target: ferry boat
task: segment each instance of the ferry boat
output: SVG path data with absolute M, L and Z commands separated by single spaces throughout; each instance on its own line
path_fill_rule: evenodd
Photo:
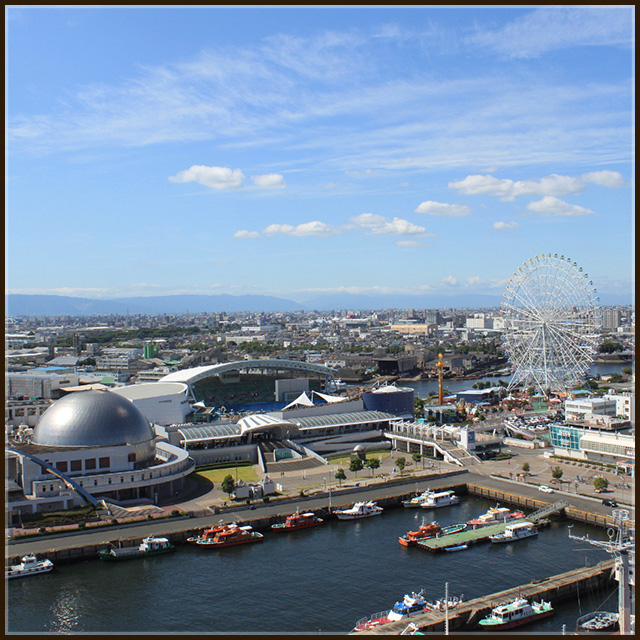
M 484 631 L 489 631 L 509 629 L 518 626 L 549 616 L 553 614 L 553 609 L 550 603 L 545 601 L 529 603 L 528 599 L 518 596 L 511 602 L 506 604 L 502 604 L 493 608 L 490 615 L 480 620 L 479 625 Z
M 436 492 L 431 492 L 420 506 L 424 509 L 429 509 L 450 506 L 459 504 L 460 500 L 453 490 L 446 490 L 448 491 Z
M 357 502 L 351 507 L 347 509 L 333 511 L 337 518 L 343 520 L 352 519 L 356 519 L 381 515 L 383 509 L 374 502 L 369 501 L 367 502 Z
M 579 618 L 576 622 L 576 631 L 578 634 L 599 633 L 610 633 L 619 629 L 619 614 L 615 612 L 599 611 L 594 611 Z
M 399 536 L 399 543 L 404 546 L 415 546 L 419 541 L 435 537 L 457 533 L 464 530 L 468 525 L 465 523 L 449 525 L 443 528 L 435 521 L 429 524 L 422 524 L 417 530 L 408 532 L 403 536 Z
M 7 568 L 5 573 L 6 579 L 10 579 L 29 576 L 48 572 L 52 570 L 54 565 L 51 560 L 47 559 L 42 560 L 38 560 L 35 555 L 30 554 L 22 557 L 21 562 L 16 565 L 12 565 Z
M 371 616 L 360 619 L 356 624 L 353 631 L 366 631 L 388 623 L 404 619 L 430 610 L 421 590 L 419 593 L 405 594 L 403 600 L 395 603 L 392 609 L 385 611 L 373 614 Z
M 174 550 L 174 545 L 165 537 L 148 536 L 136 547 L 112 547 L 109 549 L 102 550 L 97 554 L 101 560 L 108 561 L 117 561 L 149 556 L 169 552 Z
M 524 521 L 507 525 L 504 532 L 489 536 L 490 541 L 495 544 L 500 543 L 506 543 L 537 536 L 538 534 L 538 529 L 532 522 Z
M 520 519 L 525 517 L 522 511 L 512 511 L 505 507 L 500 507 L 496 506 L 491 508 L 484 514 L 467 522 L 468 525 L 477 527 L 484 526 Z
M 291 531 L 309 528 L 321 525 L 324 523 L 323 519 L 310 512 L 300 514 L 297 510 L 294 514 L 287 516 L 286 521 L 282 523 L 273 524 L 270 529 L 281 532 L 286 531 Z
M 229 525 L 225 525 L 211 537 L 203 537 L 189 538 L 188 541 L 205 548 L 218 548 L 263 541 L 263 534 L 253 531 L 251 526 L 239 526 L 235 523 Z

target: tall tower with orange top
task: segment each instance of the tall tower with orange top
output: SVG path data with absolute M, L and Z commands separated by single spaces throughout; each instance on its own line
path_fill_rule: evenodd
M 442 361 L 442 353 L 438 353 L 438 361 L 435 366 L 437 367 L 438 373 L 438 400 L 440 407 L 443 403 L 443 395 L 442 372 L 442 368 L 444 367 L 444 363 Z

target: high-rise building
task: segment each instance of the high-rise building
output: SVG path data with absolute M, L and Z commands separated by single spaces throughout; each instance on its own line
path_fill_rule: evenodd
M 603 329 L 616 330 L 621 324 L 621 313 L 620 309 L 616 308 L 604 308 L 602 314 L 602 323 Z

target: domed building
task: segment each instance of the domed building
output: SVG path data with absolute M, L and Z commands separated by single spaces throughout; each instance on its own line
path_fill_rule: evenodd
M 158 440 L 150 423 L 131 400 L 107 390 L 88 390 L 68 394 L 51 405 L 39 420 L 29 438 L 22 438 L 22 442 L 10 441 L 6 449 L 7 474 L 9 493 L 8 509 L 10 515 L 71 508 L 83 502 L 74 484 L 98 499 L 104 498 L 117 502 L 137 501 L 154 502 L 172 496 L 182 489 L 185 476 L 195 468 L 195 464 L 185 450 Z

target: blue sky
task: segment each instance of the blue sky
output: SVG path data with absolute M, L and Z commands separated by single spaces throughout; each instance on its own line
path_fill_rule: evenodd
M 6 7 L 6 291 L 99 297 L 189 293 L 270 294 L 301 300 L 325 292 L 502 293 L 511 274 L 527 259 L 546 252 L 567 255 L 588 273 L 599 293 L 624 294 L 633 289 L 633 227 L 634 7 L 534 6 L 520 7 L 422 7 L 58 8 Z

